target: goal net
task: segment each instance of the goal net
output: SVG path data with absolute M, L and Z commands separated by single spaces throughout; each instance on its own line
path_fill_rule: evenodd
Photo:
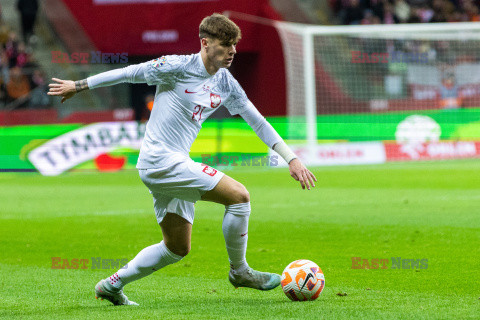
M 358 26 L 316 26 L 276 22 L 283 46 L 286 65 L 288 98 L 287 115 L 289 119 L 289 139 L 307 141 L 311 144 L 329 141 L 359 142 L 374 141 L 389 142 L 402 145 L 404 149 L 418 148 L 410 153 L 413 157 L 422 158 L 426 143 L 437 142 L 436 148 L 448 148 L 453 146 L 440 143 L 444 141 L 470 141 L 469 146 L 454 144 L 453 148 L 470 148 L 470 154 L 475 153 L 472 148 L 480 148 L 475 142 L 480 140 L 480 24 L 473 23 Z

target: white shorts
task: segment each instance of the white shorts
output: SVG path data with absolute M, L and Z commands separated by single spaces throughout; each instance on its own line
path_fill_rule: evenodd
M 207 165 L 196 162 L 187 157 L 184 162 L 178 162 L 165 168 L 159 169 L 139 169 L 139 175 L 144 184 L 149 188 L 154 200 L 154 208 L 158 223 L 160 224 L 167 212 L 175 213 L 182 217 L 192 224 L 194 219 L 194 203 L 199 200 L 204 193 L 213 189 L 224 175 L 224 173 Z

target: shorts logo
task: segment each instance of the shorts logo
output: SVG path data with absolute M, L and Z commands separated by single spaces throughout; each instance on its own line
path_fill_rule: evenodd
M 211 176 L 214 176 L 217 172 L 217 170 L 208 166 L 205 166 L 203 170 L 202 171 L 207 174 Z
M 220 95 L 214 94 L 215 93 L 210 93 L 211 107 L 212 108 L 217 108 L 221 103 L 221 99 Z
M 159 68 L 157 67 L 162 66 L 166 64 L 166 57 L 164 56 L 161 57 L 153 60 L 152 63 L 155 68 Z

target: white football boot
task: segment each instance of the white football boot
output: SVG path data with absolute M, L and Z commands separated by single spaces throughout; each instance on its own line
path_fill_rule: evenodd
M 95 287 L 95 297 L 96 299 L 100 298 L 101 300 L 105 299 L 111 302 L 115 305 L 133 305 L 138 306 L 138 304 L 134 302 L 129 300 L 126 295 L 123 294 L 123 290 L 119 290 L 117 291 L 107 288 L 106 283 L 107 279 L 103 279 L 98 282 Z M 107 286 L 110 287 L 112 286 Z
M 256 289 L 261 290 L 269 290 L 273 289 L 279 285 L 281 281 L 281 276 L 277 274 L 273 273 L 261 272 L 254 270 L 250 267 L 243 272 L 239 274 L 234 273 L 231 269 L 229 275 L 229 280 L 235 288 L 242 287 L 247 287 Z

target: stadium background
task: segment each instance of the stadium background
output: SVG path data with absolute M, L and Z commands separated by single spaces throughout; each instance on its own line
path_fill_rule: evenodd
M 244 33 L 232 71 L 252 101 L 285 140 L 300 146 L 295 151 L 305 154 L 301 146 L 306 137 L 305 118 L 301 117 L 303 101 L 301 82 L 289 80 L 286 72 L 288 65 L 302 59 L 302 50 L 280 38 L 273 20 L 301 23 L 339 23 L 367 25 L 379 22 L 438 22 L 475 21 L 475 3 L 465 2 L 461 7 L 453 8 L 445 0 L 441 3 L 400 3 L 357 1 L 348 2 L 282 1 L 179 1 L 73 1 L 49 0 L 41 3 L 36 16 L 35 32 L 26 39 L 21 27 L 21 16 L 13 0 L 2 5 L 3 74 L 1 88 L 3 107 L 0 112 L 0 135 L 6 142 L 0 148 L 0 170 L 40 170 L 29 158 L 30 152 L 50 140 L 90 123 L 121 121 L 146 121 L 155 89 L 144 85 L 124 85 L 97 89 L 80 95 L 63 105 L 45 94 L 49 77 L 80 79 L 96 73 L 155 58 L 167 54 L 186 54 L 198 51 L 197 22 L 211 12 L 230 11 Z M 480 78 L 470 76 L 479 66 L 475 52 L 479 41 L 445 44 L 434 37 L 431 41 L 408 40 L 392 43 L 377 37 L 353 40 L 325 36 L 316 39 L 315 56 L 317 143 L 326 144 L 302 159 L 308 164 L 375 163 L 402 160 L 423 160 L 476 157 L 480 154 L 478 142 L 480 134 L 478 101 L 480 96 Z M 266 156 L 269 151 L 241 119 L 230 117 L 222 107 L 208 120 L 192 148 L 191 157 L 200 161 L 202 154 L 220 156 Z M 111 145 L 109 149 L 92 154 L 92 158 L 67 169 L 114 170 L 133 168 L 139 151 L 135 145 Z M 393 47 L 397 54 L 414 54 L 413 59 L 402 61 L 403 56 L 387 63 L 370 63 L 368 54 L 390 51 Z M 403 135 L 418 141 L 415 152 L 402 152 L 400 124 L 405 121 Z M 383 144 L 373 157 L 369 156 L 369 144 L 343 144 L 347 142 L 375 142 Z M 443 93 L 449 85 L 457 92 L 455 97 L 443 98 Z M 420 127 L 433 125 L 438 132 L 431 137 Z M 86 149 L 93 149 L 80 136 L 78 143 Z M 292 46 L 293 54 L 284 55 L 286 44 Z M 427 63 L 417 60 L 423 53 L 431 61 Z M 355 57 L 354 52 L 368 55 Z M 427 142 L 438 143 L 429 148 Z

